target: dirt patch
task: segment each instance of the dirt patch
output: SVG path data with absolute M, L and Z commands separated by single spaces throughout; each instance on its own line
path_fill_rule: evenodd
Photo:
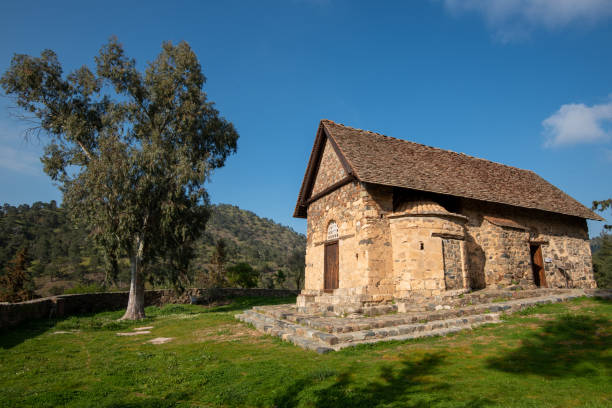
M 159 337 L 157 338 L 155 338 L 148 341 L 148 343 L 155 344 L 164 344 L 169 342 L 173 340 L 173 338 Z
M 243 325 L 231 324 L 225 324 L 199 330 L 194 332 L 197 341 L 223 341 L 239 339 L 247 341 L 263 336 L 263 334 L 253 329 L 251 329 Z
M 145 334 L 149 334 L 152 332 L 150 331 L 147 330 L 143 331 L 127 332 L 119 333 L 115 333 L 119 336 L 133 336 Z

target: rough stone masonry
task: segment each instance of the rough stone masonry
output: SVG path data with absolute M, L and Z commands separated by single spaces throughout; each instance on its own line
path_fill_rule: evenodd
M 402 301 L 425 302 L 428 298 L 486 288 L 595 288 L 586 219 L 601 220 L 599 216 L 531 171 L 519 169 L 493 162 L 345 126 L 324 119 L 320 124 L 293 216 L 307 218 L 307 239 L 305 287 L 298 298 L 298 306 L 304 308 L 315 306 L 332 309 L 341 305 L 361 306 Z

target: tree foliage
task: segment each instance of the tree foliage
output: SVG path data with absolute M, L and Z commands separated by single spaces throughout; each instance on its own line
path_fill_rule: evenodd
M 599 212 L 603 212 L 609 209 L 612 209 L 612 198 L 607 199 L 599 201 L 593 201 L 592 209 Z M 604 228 L 608 230 L 612 230 L 612 225 L 605 225 Z
M 289 269 L 291 276 L 295 284 L 295 289 L 298 290 L 302 289 L 304 281 L 305 273 L 305 251 L 300 249 L 294 249 L 290 254 L 287 261 L 287 265 Z
M 594 243 L 596 243 L 595 248 L 593 248 L 593 264 L 594 274 L 598 287 L 603 288 L 612 288 L 612 235 L 603 232 L 600 237 L 592 240 L 592 248 Z M 595 201 L 594 200 L 592 208 L 595 211 L 603 212 L 609 209 L 612 209 L 612 199 L 605 199 L 607 200 Z M 612 230 L 612 225 L 604 225 L 605 230 Z
M 220 237 L 216 242 L 210 261 L 212 268 L 211 275 L 209 281 L 210 282 L 209 286 L 217 288 L 224 286 L 226 280 L 225 271 L 225 266 L 228 260 L 228 254 L 226 241 Z
M 161 53 L 141 73 L 136 67 L 136 62 L 125 55 L 123 48 L 116 39 L 111 39 L 98 53 L 95 72 L 84 66 L 64 77 L 62 68 L 54 52 L 45 49 L 38 58 L 20 54 L 14 56 L 9 68 L 0 80 L 6 93 L 15 97 L 17 105 L 34 116 L 42 131 L 50 137 L 42 159 L 45 172 L 61 186 L 65 204 L 76 221 L 84 223 L 105 255 L 111 273 L 116 274 L 119 257 L 126 256 L 130 259 L 131 279 L 130 299 L 125 318 L 144 318 L 144 276 L 177 282 L 185 275 L 193 253 L 193 244 L 203 231 L 209 216 L 207 193 L 203 186 L 215 168 L 222 167 L 228 155 L 236 151 L 238 135 L 232 124 L 221 117 L 202 89 L 206 81 L 196 56 L 187 43 L 163 43 Z
M 595 279 L 599 288 L 612 288 L 612 236 L 608 234 L 602 234 L 598 241 L 599 244 L 597 249 L 593 253 L 593 266 Z
M 31 206 L 26 204 L 15 206 L 4 204 L 0 209 L 0 276 L 10 260 L 14 258 L 20 248 L 26 248 L 32 261 L 29 269 L 34 278 L 44 277 L 46 281 L 55 281 L 59 279 L 77 280 L 84 283 L 85 274 L 104 275 L 104 263 L 97 251 L 88 241 L 88 231 L 76 228 L 70 220 L 67 212 L 53 201 L 49 203 L 35 202 Z M 101 278 L 100 283 L 105 281 Z
M 6 204 L 0 208 L 0 276 L 20 248 L 27 247 L 31 261 L 30 272 L 35 281 L 37 294 L 44 296 L 90 290 L 101 291 L 112 289 L 125 289 L 129 279 L 129 261 L 126 256 L 119 259 L 118 264 L 119 273 L 114 283 L 106 273 L 104 256 L 92 243 L 88 229 L 73 223 L 67 209 L 53 202 L 47 203 L 37 202 L 30 205 L 13 206 Z M 289 228 L 232 205 L 220 204 L 210 206 L 210 217 L 204 234 L 195 242 L 195 256 L 190 265 L 189 277 L 193 279 L 190 285 L 209 288 L 208 280 L 214 267 L 209 263 L 216 244 L 215 237 L 223 239 L 227 246 L 227 265 L 245 262 L 261 273 L 264 264 L 269 266 L 270 284 L 274 284 L 273 279 L 274 271 L 281 269 L 286 272 L 287 278 L 280 287 L 290 289 L 301 288 L 303 284 L 305 236 Z M 152 287 L 168 288 L 168 281 L 154 281 Z M 162 262 L 157 267 L 164 267 Z
M 252 266 L 244 262 L 242 262 L 227 268 L 227 279 L 230 285 L 245 288 L 252 288 L 257 286 L 258 278 L 258 273 Z
M 28 271 L 29 261 L 26 248 L 22 248 L 17 253 L 14 259 L 10 261 L 3 276 L 0 276 L 0 302 L 18 302 L 30 300 L 35 298 L 34 286 Z

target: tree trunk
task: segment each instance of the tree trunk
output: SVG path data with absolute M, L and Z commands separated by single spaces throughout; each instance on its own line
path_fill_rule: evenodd
M 141 266 L 143 243 L 140 239 L 137 239 L 137 252 L 130 257 L 131 275 L 131 281 L 128 305 L 125 313 L 121 320 L 137 320 L 145 318 L 145 310 L 144 293 L 145 295 L 144 278 L 142 275 Z

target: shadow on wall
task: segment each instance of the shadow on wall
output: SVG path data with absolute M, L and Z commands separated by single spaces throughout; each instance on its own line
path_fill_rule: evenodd
M 546 377 L 570 377 L 597 375 L 601 371 L 612 371 L 612 322 L 606 318 L 600 317 L 596 318 L 588 315 L 565 315 L 545 324 L 542 331 L 533 334 L 523 341 L 520 347 L 505 354 L 488 360 L 488 367 L 505 372 L 519 374 L 534 374 Z
M 468 255 L 467 269 L 468 271 L 468 283 L 471 289 L 483 289 L 486 287 L 485 272 L 486 255 L 480 245 L 477 244 L 471 234 L 466 233 L 466 243 Z
M 432 393 L 449 389 L 450 385 L 446 383 L 433 381 L 430 377 L 444 361 L 445 356 L 440 353 L 426 355 L 419 361 L 404 361 L 402 369 L 394 370 L 387 366 L 382 367 L 378 379 L 365 384 L 356 383 L 353 379 L 352 372 L 357 371 L 350 369 L 337 375 L 337 380 L 332 384 L 323 388 L 318 387 L 321 381 L 337 374 L 329 371 L 315 372 L 297 381 L 286 389 L 285 393 L 277 397 L 274 402 L 275 407 L 297 407 L 305 399 L 308 405 L 319 407 L 360 407 L 397 406 L 417 408 L 421 408 L 448 404 L 452 402 L 453 406 L 470 407 L 483 407 L 492 403 L 488 399 L 479 398 L 459 405 L 449 397 L 434 396 Z

